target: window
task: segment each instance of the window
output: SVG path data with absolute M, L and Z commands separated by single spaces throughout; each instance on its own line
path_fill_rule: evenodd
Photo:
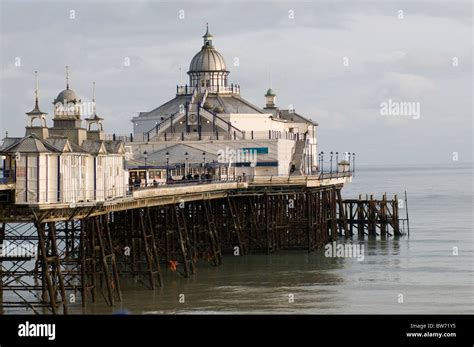
M 37 179 L 37 168 L 35 167 L 29 167 L 28 170 L 28 179 Z

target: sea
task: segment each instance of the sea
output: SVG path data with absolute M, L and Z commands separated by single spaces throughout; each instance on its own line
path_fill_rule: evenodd
M 88 303 L 85 310 L 78 305 L 70 307 L 71 313 L 106 314 L 469 314 L 474 313 L 474 252 L 473 229 L 473 168 L 471 163 L 453 163 L 449 164 L 398 166 L 359 166 L 352 181 L 343 188 L 343 197 L 352 198 L 367 194 L 380 198 L 384 192 L 390 198 L 396 193 L 402 200 L 406 190 L 407 202 L 400 211 L 400 217 L 406 217 L 407 209 L 410 222 L 410 235 L 394 238 L 369 240 L 349 239 L 342 242 L 363 246 L 364 254 L 363 260 L 352 257 L 326 257 L 324 248 L 310 253 L 303 251 L 278 252 L 270 255 L 256 254 L 239 257 L 230 255 L 224 257 L 224 265 L 217 267 L 204 263 L 198 264 L 197 273 L 191 278 L 184 278 L 177 273 L 163 268 L 164 287 L 153 290 L 147 288 L 146 279 L 122 279 L 123 302 L 109 308 L 101 299 L 96 303 Z

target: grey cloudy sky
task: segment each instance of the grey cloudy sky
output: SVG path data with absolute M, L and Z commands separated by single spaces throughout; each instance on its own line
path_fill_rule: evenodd
M 263 107 L 265 92 L 271 82 L 277 93 L 279 106 L 286 108 L 292 103 L 296 111 L 318 122 L 320 151 L 356 151 L 359 163 L 452 163 L 453 152 L 458 152 L 459 161 L 472 161 L 472 5 L 470 1 L 399 1 L 395 2 L 367 1 L 266 2 L 224 1 L 159 2 L 155 1 L 0 1 L 1 25 L 0 129 L 2 138 L 6 130 L 11 135 L 23 135 L 27 112 L 33 108 L 34 71 L 38 69 L 40 78 L 40 107 L 51 116 L 53 99 L 64 87 L 64 65 L 71 66 L 71 86 L 84 100 L 91 99 L 93 80 L 96 84 L 97 112 L 104 118 L 107 132 L 128 133 L 132 131 L 131 117 L 140 111 L 148 111 L 172 98 L 180 78 L 179 67 L 183 68 L 183 80 L 187 81 L 186 72 L 192 57 L 200 49 L 206 21 L 210 26 L 216 48 L 224 55 L 230 73 L 230 81 L 241 85 L 241 96 Z M 380 115 L 380 103 L 389 100 L 405 102 L 420 102 L 421 118 Z M 125 57 L 130 58 L 130 66 L 124 66 Z M 21 66 L 14 65 L 17 58 L 21 58 Z M 75 19 L 70 18 L 71 10 L 75 10 Z M 184 19 L 179 18 L 180 10 L 184 10 Z M 349 65 L 344 66 L 344 57 L 348 57 Z M 239 66 L 234 66 L 235 57 L 239 59 Z M 453 58 L 457 59 L 458 65 L 453 67 Z

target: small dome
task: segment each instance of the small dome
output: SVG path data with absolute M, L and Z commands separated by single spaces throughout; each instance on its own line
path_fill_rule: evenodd
M 56 98 L 53 103 L 55 104 L 59 102 L 64 103 L 64 102 L 68 103 L 71 102 L 75 103 L 80 101 L 80 100 L 76 93 L 71 89 L 68 88 L 60 92 Z
M 226 67 L 224 59 L 222 55 L 212 46 L 203 46 L 200 52 L 197 53 L 193 58 L 190 63 L 189 72 L 215 71 L 226 71 Z
M 265 96 L 276 96 L 276 95 L 273 89 L 271 88 L 269 88 L 266 93 Z

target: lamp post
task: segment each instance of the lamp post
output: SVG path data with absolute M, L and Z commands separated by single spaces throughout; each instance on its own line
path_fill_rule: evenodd
M 353 151 L 352 155 L 352 159 L 353 163 L 352 168 L 353 176 L 355 172 L 355 155 L 356 155 Z
M 204 152 L 202 153 L 203 159 L 203 173 L 205 173 L 206 159 L 206 152 Z
M 324 178 L 324 174 L 323 169 L 324 160 L 323 155 L 324 157 L 324 153 L 323 151 L 320 153 L 321 157 L 321 177 Z
M 166 168 L 166 181 L 168 184 L 169 178 L 169 161 L 170 155 L 168 151 L 166 153 L 166 163 L 167 161 Z
M 333 153 L 331 150 L 330 155 L 330 176 L 332 179 L 332 165 L 333 157 Z
M 336 152 L 335 155 L 336 153 L 336 163 L 335 161 L 336 167 L 336 171 L 338 174 L 339 167 L 338 162 L 339 164 L 338 155 L 340 153 Z
M 145 165 L 145 187 L 147 187 L 147 178 L 148 174 L 147 169 L 147 162 L 148 154 L 146 150 L 145 150 L 143 154 L 144 155 Z
M 188 152 L 185 152 L 185 170 L 184 175 L 187 179 L 188 171 L 188 154 L 189 156 Z

